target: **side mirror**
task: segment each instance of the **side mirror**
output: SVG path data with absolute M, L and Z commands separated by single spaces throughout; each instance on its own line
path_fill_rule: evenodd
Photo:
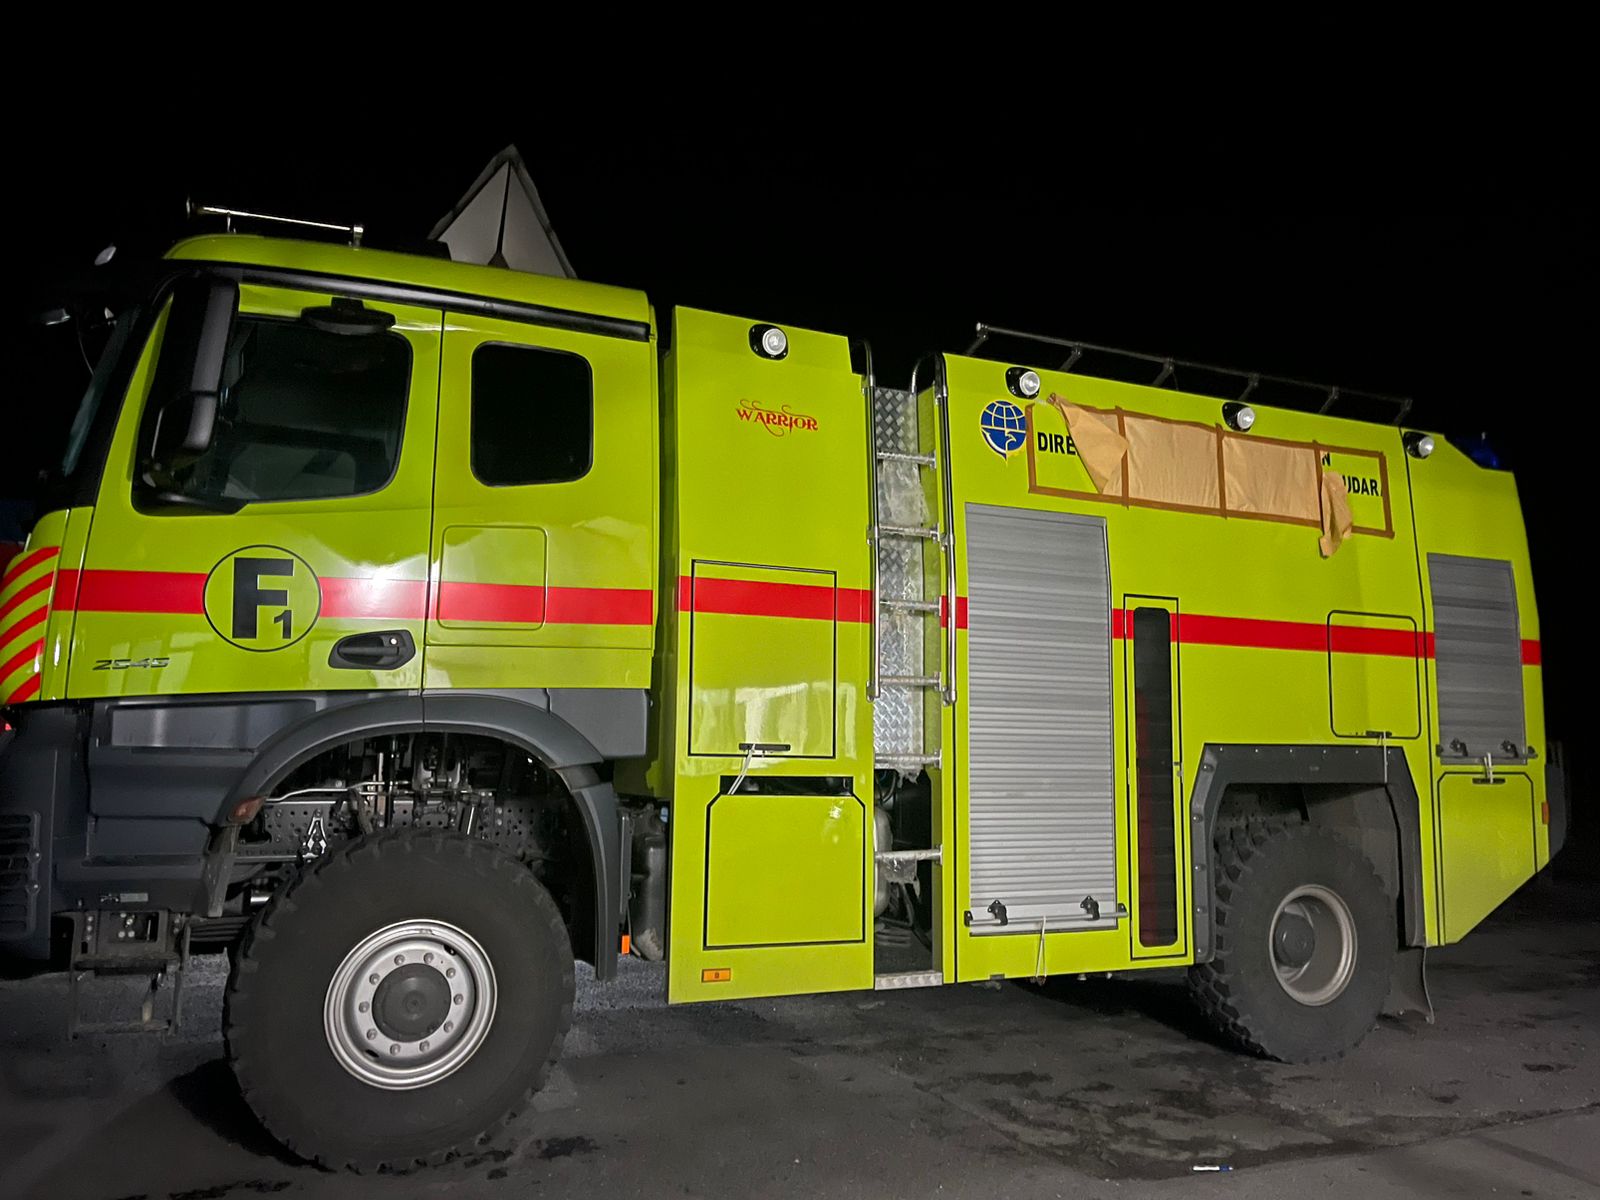
M 193 462 L 210 447 L 214 431 L 233 321 L 238 305 L 239 290 L 235 282 L 208 276 L 183 280 L 175 287 L 150 401 L 154 415 L 140 473 L 151 486 L 167 487 L 173 472 Z
M 384 332 L 396 324 L 394 315 L 386 311 L 366 308 L 358 298 L 334 297 L 329 305 L 309 307 L 301 311 L 301 319 L 312 327 L 321 331 L 346 336 L 368 336 Z

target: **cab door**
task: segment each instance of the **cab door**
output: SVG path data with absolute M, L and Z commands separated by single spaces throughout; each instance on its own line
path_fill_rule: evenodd
M 654 611 L 657 431 L 654 410 L 654 354 L 651 342 L 450 312 L 444 337 L 432 545 L 435 592 L 428 622 L 425 687 L 648 688 Z
M 364 300 L 370 331 L 354 334 L 319 327 L 313 316 L 333 305 L 331 294 L 249 285 L 242 287 L 227 346 L 215 432 L 206 451 L 174 474 L 159 495 L 139 481 L 141 448 L 149 443 L 159 404 L 153 399 L 167 317 L 157 322 L 134 373 L 107 459 L 84 558 L 57 583 L 58 605 L 76 607 L 69 693 L 76 698 L 147 694 L 273 692 L 414 688 L 420 685 L 441 311 Z

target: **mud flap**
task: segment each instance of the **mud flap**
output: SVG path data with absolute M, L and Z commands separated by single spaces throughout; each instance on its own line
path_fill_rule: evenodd
M 1395 957 L 1389 991 L 1382 1010 L 1384 1015 L 1401 1016 L 1410 1013 L 1421 1013 L 1428 1024 L 1434 1024 L 1435 1018 L 1425 976 L 1425 946 L 1402 949 Z

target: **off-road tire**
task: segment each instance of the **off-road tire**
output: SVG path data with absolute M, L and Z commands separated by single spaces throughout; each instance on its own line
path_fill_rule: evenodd
M 1212 960 L 1189 969 L 1190 991 L 1201 1011 L 1227 1041 L 1248 1052 L 1285 1062 L 1306 1063 L 1338 1058 L 1356 1046 L 1375 1024 L 1388 990 L 1397 941 L 1394 905 L 1374 869 L 1359 849 L 1330 832 L 1305 823 L 1288 825 L 1253 818 L 1219 835 L 1215 847 L 1215 952 Z M 1311 1007 L 1292 998 L 1277 979 L 1270 941 L 1273 919 L 1280 902 L 1302 885 L 1319 885 L 1336 893 L 1348 909 L 1357 933 L 1354 972 L 1342 993 L 1326 1004 Z
M 570 939 L 557 907 L 527 867 L 494 846 L 454 832 L 399 830 L 368 836 L 322 858 L 273 898 L 252 923 L 236 954 L 223 1006 L 226 1049 L 244 1098 L 270 1133 L 293 1153 L 329 1168 L 367 1171 L 438 1164 L 489 1139 L 542 1087 L 570 1025 L 575 985 Z M 335 970 L 355 945 L 377 930 L 411 919 L 449 922 L 478 941 L 493 967 L 499 1001 L 482 1045 L 453 1073 L 427 1086 L 402 1091 L 375 1087 L 352 1074 L 336 1060 L 324 1028 L 324 1005 Z

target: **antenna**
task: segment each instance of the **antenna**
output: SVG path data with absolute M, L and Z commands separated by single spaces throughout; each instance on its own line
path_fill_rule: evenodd
M 301 228 L 315 229 L 340 233 L 349 236 L 351 246 L 360 247 L 365 226 L 359 224 L 343 225 L 290 217 L 272 215 L 207 205 L 199 205 L 186 200 L 186 214 L 191 217 L 224 217 L 226 232 L 234 232 L 233 222 L 237 219 L 263 222 Z

